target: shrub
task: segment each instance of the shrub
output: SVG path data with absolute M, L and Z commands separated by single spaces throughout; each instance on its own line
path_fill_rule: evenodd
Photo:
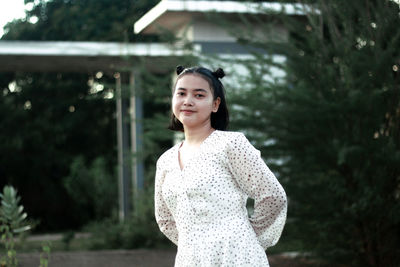
M 3 193 L 0 193 L 1 202 L 0 211 L 0 225 L 1 241 L 4 242 L 7 254 L 1 258 L 1 264 L 11 267 L 13 266 L 17 266 L 17 262 L 15 246 L 15 235 L 19 235 L 21 233 L 31 229 L 31 226 L 26 223 L 27 213 L 23 212 L 24 208 L 21 204 L 19 206 L 20 198 L 17 194 L 17 191 L 11 186 L 5 186 L 3 189 Z

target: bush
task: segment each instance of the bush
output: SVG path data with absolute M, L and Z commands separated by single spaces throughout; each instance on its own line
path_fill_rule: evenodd
M 4 242 L 7 254 L 1 259 L 1 264 L 4 265 L 4 264 L 10 267 L 17 266 L 17 262 L 15 246 L 15 236 L 21 233 L 31 229 L 31 226 L 26 223 L 27 214 L 23 212 L 24 208 L 21 204 L 19 206 L 20 198 L 17 194 L 17 191 L 11 186 L 4 186 L 2 195 L 0 192 L 1 203 L 0 212 L 0 225 L 1 241 Z
M 146 248 L 164 248 L 171 247 L 171 242 L 165 238 L 159 230 L 154 217 L 153 189 L 150 190 L 145 190 L 137 196 L 137 203 L 131 216 L 125 222 L 119 222 L 117 216 L 101 221 L 93 222 L 86 227 L 86 231 L 91 232 L 92 234 L 92 238 L 90 238 L 89 249 L 123 249 Z
M 86 164 L 84 157 L 80 156 L 81 157 L 76 157 L 70 166 L 70 175 L 64 179 L 64 185 L 68 193 L 75 202 L 74 208 L 75 207 L 80 217 L 85 215 L 85 218 L 81 221 L 88 221 L 93 218 L 98 220 L 104 218 L 110 217 L 113 210 L 115 210 L 117 206 L 117 179 L 107 169 L 105 160 L 101 157 L 96 158 L 91 164 Z

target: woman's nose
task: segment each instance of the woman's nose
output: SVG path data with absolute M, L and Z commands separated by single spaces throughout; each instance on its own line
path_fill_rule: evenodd
M 186 106 L 190 106 L 193 105 L 192 98 L 189 96 L 188 95 L 185 99 L 183 104 Z

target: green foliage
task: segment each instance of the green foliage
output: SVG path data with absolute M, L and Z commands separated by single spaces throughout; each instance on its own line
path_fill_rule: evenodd
M 323 258 L 359 266 L 398 266 L 400 251 L 399 181 L 400 169 L 400 120 L 399 55 L 400 39 L 398 5 L 389 1 L 356 1 L 318 1 L 315 6 L 321 11 L 321 16 L 309 12 L 306 23 L 282 19 L 291 32 L 289 43 L 281 45 L 280 52 L 285 54 L 287 60 L 282 67 L 287 73 L 286 82 L 251 82 L 263 80 L 263 66 L 270 63 L 259 56 L 259 63 L 251 66 L 249 84 L 252 90 L 240 94 L 236 99 L 240 105 L 250 104 L 248 109 L 239 113 L 236 128 L 247 128 L 255 140 L 272 140 L 266 144 L 258 143 L 283 182 L 290 199 L 288 223 L 290 234 L 283 237 L 301 239 L 306 249 Z M 270 44 L 264 44 L 263 48 L 272 52 Z
M 273 65 L 286 71 L 285 79 L 265 79 L 272 62 L 268 56 L 257 56 L 257 60 L 249 65 L 249 76 L 244 86 L 250 90 L 240 91 L 232 98 L 234 105 L 247 108 L 235 110 L 233 126 L 240 129 L 246 129 L 250 137 L 262 151 L 272 169 L 277 173 L 289 196 L 288 233 L 282 237 L 301 240 L 303 248 L 322 258 L 355 266 L 398 266 L 400 262 L 400 213 L 400 183 L 400 86 L 399 63 L 400 53 L 399 6 L 392 1 L 317 1 L 315 6 L 321 13 L 306 12 L 306 20 L 281 16 L 273 23 L 285 25 L 290 31 L 289 42 L 276 46 L 264 41 L 253 44 L 270 53 L 280 53 L 286 57 L 284 64 Z
M 304 217 L 309 215 L 308 232 L 318 230 L 325 234 L 316 235 L 310 241 L 317 245 L 316 249 L 320 255 L 363 266 L 396 266 L 399 262 L 399 217 L 396 211 L 400 208 L 398 199 L 399 185 L 400 136 L 398 111 L 400 98 L 399 74 L 392 70 L 399 55 L 400 31 L 392 25 L 400 23 L 395 4 L 386 1 L 372 2 L 367 7 L 363 1 L 354 1 L 344 8 L 337 4 L 321 5 L 326 30 L 312 18 L 308 30 L 298 31 L 299 37 L 295 43 L 299 52 L 305 52 L 290 56 L 288 72 L 294 74 L 290 79 L 294 86 L 293 90 L 283 88 L 278 98 L 291 105 L 289 109 L 279 111 L 281 119 L 290 135 L 282 138 L 288 146 L 293 146 L 291 157 L 302 158 L 299 162 L 289 161 L 291 175 L 302 170 L 303 174 L 296 176 L 303 181 L 309 195 L 317 190 L 320 194 L 310 197 L 298 196 L 298 206 L 293 207 L 293 213 Z M 303 185 L 294 183 L 289 189 L 293 192 Z M 317 212 L 309 210 L 313 208 L 322 209 Z M 324 35 L 319 34 L 321 27 Z
M 82 216 L 86 216 L 86 218 L 82 218 L 82 221 L 93 219 L 99 219 L 109 217 L 113 211 L 117 208 L 118 191 L 115 175 L 109 173 L 106 167 L 105 159 L 101 157 L 97 158 L 88 166 L 82 156 L 79 156 L 71 163 L 69 175 L 64 180 L 64 185 L 68 193 L 74 200 L 76 209 L 79 209 L 78 212 Z
M 91 232 L 91 238 L 87 241 L 91 242 L 88 245 L 90 249 L 126 249 L 143 248 L 166 247 L 170 246 L 170 241 L 163 236 L 159 230 L 154 218 L 154 212 L 153 191 L 148 189 L 147 189 L 139 195 L 136 207 L 131 217 L 120 223 L 117 218 L 111 218 L 96 222 L 94 222 L 87 226 L 85 230 Z
M 48 267 L 48 264 L 50 259 L 51 247 L 51 243 L 49 242 L 42 244 L 42 252 L 40 254 L 40 263 L 39 267 Z
M 34 2 L 34 8 L 27 12 L 26 18 L 9 23 L 5 28 L 5 34 L 1 39 L 14 40 L 60 40 L 64 41 L 68 40 L 73 41 L 149 41 L 157 39 L 153 36 L 136 35 L 132 33 L 133 22 L 137 20 L 159 1 L 155 0 L 124 0 L 120 1 L 104 0 L 100 1 L 94 0 L 83 0 L 79 1 L 65 0 L 52 0 L 50 1 L 25 1 L 28 2 Z M 33 17 L 39 18 L 35 25 L 28 21 Z
M 27 219 L 27 213 L 23 212 L 24 208 L 21 204 L 19 206 L 20 198 L 17 194 L 17 191 L 11 186 L 4 186 L 2 195 L 0 192 L 1 203 L 0 212 L 0 221 L 2 226 L 6 225 L 10 227 L 10 230 L 15 233 L 21 233 L 30 229 L 30 226 L 24 224 L 26 217 Z
M 1 202 L 0 211 L 0 225 L 1 241 L 4 242 L 6 250 L 6 255 L 2 257 L 1 262 L 6 265 L 10 267 L 17 266 L 18 262 L 16 256 L 17 253 L 15 249 L 15 236 L 23 232 L 30 230 L 31 226 L 26 224 L 27 215 L 24 211 L 24 207 L 20 204 L 19 206 L 20 198 L 17 194 L 17 191 L 11 186 L 5 186 L 3 189 L 3 193 L 0 193 Z
M 98 157 L 104 157 L 106 173 L 112 173 L 116 162 L 114 142 L 115 138 L 114 100 L 104 98 L 105 92 L 90 93 L 87 75 L 77 74 L 30 74 L 18 73 L 0 80 L 2 88 L 7 88 L 0 98 L 0 122 L 3 128 L 0 134 L 0 161 L 1 169 L 4 174 L 0 181 L 0 185 L 10 183 L 16 185 L 26 201 L 26 207 L 32 217 L 40 218 L 41 222 L 38 229 L 57 230 L 68 228 L 76 228 L 82 224 L 81 219 L 85 219 L 74 206 L 74 199 L 68 193 L 63 185 L 64 178 L 69 175 L 71 165 L 75 158 L 81 156 L 85 158 L 85 162 L 92 162 Z M 9 90 L 8 84 L 12 80 L 16 80 L 16 87 L 21 89 L 13 91 Z

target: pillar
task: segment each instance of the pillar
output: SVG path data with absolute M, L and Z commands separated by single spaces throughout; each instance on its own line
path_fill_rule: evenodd
M 130 179 L 131 177 L 130 160 L 129 153 L 130 155 L 129 142 L 129 124 L 128 126 L 129 119 L 128 106 L 128 102 L 123 91 L 122 78 L 120 73 L 116 73 L 114 77 L 116 81 L 116 110 L 117 132 L 118 160 L 118 177 L 119 211 L 119 219 L 122 221 L 130 216 L 131 205 L 132 201 L 131 192 L 131 184 Z
M 131 138 L 131 144 L 132 164 L 132 180 L 134 196 L 135 198 L 137 196 L 139 191 L 143 189 L 144 185 L 144 177 L 143 154 L 143 127 L 142 129 L 143 114 L 142 99 L 138 76 L 138 72 L 133 69 L 130 73 L 130 77 L 129 81 L 130 87 L 130 114 L 131 118 L 130 122 Z

